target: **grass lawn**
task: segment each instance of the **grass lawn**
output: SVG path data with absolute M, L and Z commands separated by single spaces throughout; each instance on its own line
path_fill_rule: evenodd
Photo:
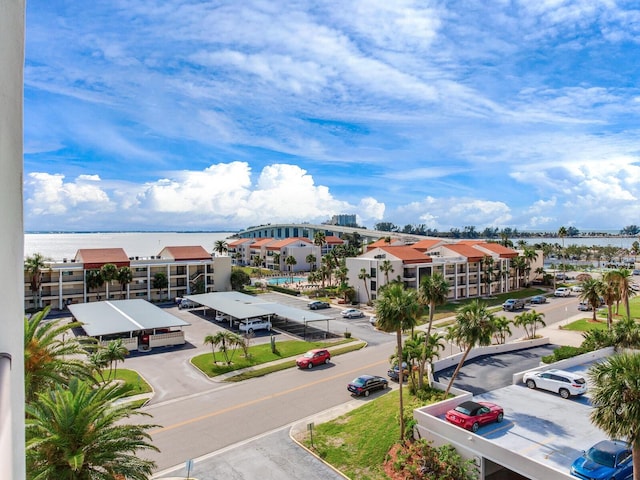
M 533 296 L 548 293 L 546 290 L 535 288 L 526 288 L 521 290 L 505 293 L 492 295 L 490 299 L 483 298 L 479 299 L 490 307 L 499 307 L 501 310 L 501 305 L 509 298 L 529 298 Z M 456 314 L 457 309 L 466 304 L 476 300 L 475 298 L 471 298 L 449 303 L 436 307 L 434 314 L 434 320 L 438 320 L 444 318 L 449 317 Z M 424 323 L 428 322 L 428 315 L 422 318 Z
M 116 380 L 120 380 L 130 386 L 132 389 L 127 396 L 131 396 L 140 394 L 144 393 L 148 393 L 152 391 L 151 387 L 137 372 L 132 370 L 119 368 L 116 372 Z M 105 379 L 108 372 L 108 370 L 105 370 Z
M 593 330 L 607 330 L 606 318 L 605 321 L 593 322 L 590 317 L 585 319 L 581 319 L 561 327 L 563 330 L 579 331 L 583 332 Z
M 216 363 L 214 365 L 212 353 L 201 354 L 192 359 L 191 363 L 207 375 L 211 377 L 245 368 L 291 357 L 296 357 L 309 350 L 316 348 L 324 348 L 354 341 L 354 339 L 345 339 L 338 342 L 312 342 L 291 340 L 291 341 L 276 342 L 276 353 L 271 352 L 271 344 L 265 344 L 255 345 L 249 348 L 249 358 L 245 358 L 242 349 L 236 349 L 228 351 L 228 355 L 232 363 L 231 365 L 224 364 L 225 359 L 222 353 L 218 351 L 215 352 Z M 292 364 L 283 368 L 288 368 L 295 365 L 295 358 L 292 358 Z
M 311 443 L 309 433 L 306 433 L 302 443 L 350 478 L 362 480 L 380 480 L 387 479 L 382 467 L 388 451 L 399 439 L 400 434 L 398 421 L 399 405 L 399 395 L 397 389 L 366 403 L 362 406 L 332 421 L 314 426 L 313 447 Z M 409 412 L 426 404 L 410 394 L 405 386 L 403 398 L 405 402 L 405 411 Z

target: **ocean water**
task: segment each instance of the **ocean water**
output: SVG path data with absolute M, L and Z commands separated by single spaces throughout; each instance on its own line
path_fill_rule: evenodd
M 46 258 L 57 261 L 74 258 L 78 249 L 85 248 L 123 248 L 128 256 L 135 256 L 146 257 L 159 254 L 164 247 L 173 246 L 201 246 L 211 253 L 217 240 L 228 240 L 235 233 L 231 232 L 193 232 L 128 232 L 120 233 L 104 232 L 102 233 L 25 233 L 24 248 L 25 257 L 38 253 L 42 254 Z

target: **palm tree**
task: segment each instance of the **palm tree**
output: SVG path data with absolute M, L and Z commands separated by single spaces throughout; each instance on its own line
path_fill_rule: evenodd
M 617 286 L 616 288 L 620 295 L 619 296 L 620 300 L 624 303 L 627 317 L 631 317 L 629 298 L 635 293 L 631 287 L 632 283 L 633 283 L 631 277 L 633 273 L 629 270 L 621 267 L 620 269 L 607 272 L 604 276 L 605 281 L 612 283 Z
M 486 287 L 487 296 L 491 296 L 491 286 L 493 279 L 493 274 L 494 258 L 489 255 L 485 255 L 481 260 L 482 265 L 484 265 L 484 273 L 485 271 L 484 279 Z
M 494 338 L 497 344 L 506 344 L 506 338 L 512 334 L 510 326 L 513 322 L 504 316 L 498 316 L 494 318 L 495 331 L 494 334 Z
M 133 275 L 130 267 L 126 266 L 122 266 L 118 271 L 117 275 L 117 279 L 121 286 L 122 299 L 125 297 L 125 292 L 127 285 L 131 283 L 133 279 Z M 127 295 L 128 298 L 128 292 Z
M 306 257 L 306 261 L 309 265 L 309 269 L 310 271 L 314 270 L 315 264 L 317 260 L 316 255 L 314 254 L 308 254 Z
M 27 257 L 24 263 L 24 268 L 25 272 L 29 278 L 30 286 L 33 298 L 34 308 L 41 308 L 41 295 L 42 277 L 43 271 L 46 267 L 46 259 L 41 253 L 36 253 L 31 256 Z
M 362 280 L 363 283 L 365 288 L 365 291 L 367 295 L 367 303 L 369 303 L 370 302 L 370 298 L 367 280 L 371 278 L 370 274 L 365 268 L 361 268 L 361 269 L 358 275 L 358 279 Z M 360 299 L 358 299 L 359 303 Z
M 228 245 L 226 241 L 224 240 L 217 240 L 214 245 L 214 252 L 215 252 L 220 256 L 224 255 L 223 254 L 228 252 Z
M 276 252 L 276 253 L 273 254 L 273 262 L 276 267 L 277 265 L 277 270 L 279 271 L 281 270 L 280 265 L 281 254 Z
M 326 243 L 326 237 L 325 232 L 320 231 L 316 231 L 314 235 L 314 239 L 313 243 L 320 248 L 322 254 L 322 249 L 323 247 Z
M 24 354 L 25 396 L 27 401 L 33 400 L 38 392 L 45 391 L 55 384 L 65 385 L 73 377 L 88 379 L 92 378 L 91 367 L 79 357 L 86 355 L 87 349 L 94 344 L 93 339 L 83 338 L 79 339 L 70 332 L 81 324 L 77 322 L 65 322 L 61 319 L 45 321 L 50 309 L 49 306 L 24 320 Z
M 453 383 L 471 350 L 476 346 L 490 346 L 495 327 L 493 316 L 489 311 L 485 304 L 476 299 L 476 300 L 461 307 L 457 310 L 456 319 L 457 323 L 454 326 L 452 334 L 458 344 L 464 347 L 464 352 L 450 380 L 443 398 L 447 398 Z
M 107 346 L 101 349 L 100 354 L 108 364 L 109 368 L 108 380 L 116 377 L 117 369 L 117 362 L 119 361 L 124 362 L 126 357 L 129 353 L 128 349 L 125 347 L 122 339 L 116 339 L 108 342 Z
M 129 424 L 122 421 L 136 415 L 148 415 L 138 410 L 130 403 L 117 401 L 127 394 L 129 388 L 115 384 L 95 388 L 89 383 L 72 379 L 67 387 L 58 384 L 50 391 L 43 393 L 26 405 L 25 431 L 26 435 L 26 461 L 28 478 L 83 480 L 88 479 L 108 479 L 125 478 L 133 480 L 147 480 L 153 472 L 156 462 L 141 459 L 140 450 L 160 451 L 150 443 L 151 437 L 146 431 L 158 425 L 133 423 Z
M 640 465 L 640 408 L 640 384 L 638 380 L 640 376 L 640 354 L 625 353 L 611 356 L 591 367 L 589 374 L 591 381 L 591 400 L 593 407 L 590 417 L 593 424 L 604 431 L 611 438 L 623 438 L 631 444 L 634 465 Z M 640 468 L 633 468 L 633 480 L 640 480 Z
M 235 333 L 224 330 L 218 332 L 212 336 L 211 335 L 207 335 L 204 340 L 204 344 L 211 344 L 213 350 L 218 347 L 224 358 L 227 365 L 232 364 L 232 359 L 235 353 L 235 348 L 232 352 L 230 357 L 229 354 L 229 350 L 235 347 L 243 345 L 244 341 L 242 337 Z M 214 355 L 214 363 L 215 361 L 215 353 Z
M 613 328 L 613 336 L 616 349 L 621 348 L 637 348 L 640 344 L 640 325 L 633 319 L 626 317 L 616 322 Z
M 421 313 L 421 306 L 418 300 L 416 290 L 408 290 L 400 283 L 391 283 L 382 290 L 376 302 L 377 328 L 385 332 L 396 332 L 397 347 L 396 352 L 397 358 L 402 358 L 403 351 L 402 344 L 402 335 L 403 331 L 414 328 Z M 399 391 L 400 417 L 400 441 L 404 440 L 404 419 L 403 388 L 401 387 Z M 402 386 L 403 380 L 403 373 L 400 367 L 399 378 L 399 384 Z
M 106 290 L 105 292 L 107 301 L 109 298 L 109 286 L 113 280 L 117 279 L 118 271 L 116 265 L 109 263 L 103 265 L 100 269 L 103 278 L 106 285 Z
M 604 301 L 607 306 L 607 325 L 609 330 L 612 330 L 613 315 L 612 305 L 619 299 L 619 293 L 617 288 L 617 284 L 611 281 L 604 281 L 602 288 L 602 297 Z
M 390 260 L 386 259 L 379 266 L 380 271 L 384 273 L 385 277 L 385 284 L 389 284 L 389 273 L 393 273 L 394 271 L 393 266 Z
M 87 292 L 88 293 L 95 289 L 97 289 L 104 284 L 104 279 L 100 271 L 100 270 L 94 269 L 85 271 L 85 281 Z
M 214 366 L 217 362 L 216 361 L 215 352 L 215 348 L 217 345 L 218 340 L 214 334 L 207 334 L 203 340 L 203 344 L 206 345 L 208 344 L 211 345 L 212 354 Z
M 539 313 L 535 310 L 531 310 L 515 316 L 513 322 L 514 326 L 520 327 L 524 328 L 527 338 L 530 339 L 535 338 L 536 333 L 536 329 L 538 325 L 544 326 L 546 325 L 543 319 L 545 315 L 543 313 Z
M 525 271 L 527 266 L 526 260 L 523 256 L 519 256 L 512 259 L 512 266 L 515 271 L 515 279 L 516 283 L 515 288 L 520 288 L 520 282 L 522 274 L 526 272 Z
M 564 248 L 564 239 L 567 235 L 568 233 L 567 229 L 563 226 L 561 226 L 558 231 L 558 237 L 560 237 L 562 241 L 562 253 L 561 251 L 562 268 L 563 274 L 565 273 Z
M 443 275 L 439 272 L 435 272 L 430 276 L 424 277 L 420 284 L 420 299 L 429 306 L 429 321 L 426 333 L 427 339 L 430 336 L 432 327 L 435 308 L 446 303 L 450 286 Z
M 580 295 L 580 299 L 588 303 L 591 307 L 593 312 L 592 317 L 593 322 L 597 322 L 596 313 L 597 310 L 600 306 L 601 302 L 600 300 L 606 285 L 601 281 L 596 279 L 588 279 L 581 284 L 583 290 Z
M 162 293 L 164 289 L 168 287 L 168 280 L 166 274 L 162 272 L 158 272 L 154 275 L 152 284 L 154 289 L 157 289 L 159 294 L 160 298 L 162 298 Z
M 292 283 L 293 281 L 293 267 L 297 264 L 297 260 L 296 259 L 293 255 L 288 255 L 285 260 L 285 264 L 289 267 L 289 271 Z
M 420 331 L 413 334 L 410 338 L 406 340 L 404 349 L 407 353 L 406 357 L 413 363 L 413 360 L 417 361 L 418 379 L 418 389 L 423 388 L 424 380 L 426 373 L 426 364 L 431 365 L 434 358 L 439 357 L 439 350 L 444 350 L 445 346 L 443 342 L 444 338 L 440 333 L 434 333 L 429 336 Z

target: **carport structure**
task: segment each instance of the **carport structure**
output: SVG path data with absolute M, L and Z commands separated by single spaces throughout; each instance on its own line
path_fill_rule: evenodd
M 313 329 L 309 325 L 318 322 L 326 322 L 326 336 L 329 332 L 329 322 L 332 317 L 284 305 L 274 302 L 264 302 L 260 298 L 238 292 L 212 292 L 203 294 L 189 295 L 185 298 L 211 309 L 229 316 L 229 324 L 232 328 L 234 320 L 241 323 L 256 318 L 268 318 L 272 323 L 279 322 L 276 326 L 281 328 L 285 326 L 287 331 L 303 338 L 307 337 L 307 331 Z M 296 327 L 300 332 L 292 331 L 291 327 Z
M 100 343 L 105 344 L 112 340 L 120 338 L 128 350 L 136 350 L 147 351 L 154 347 L 185 344 L 184 332 L 181 328 L 191 324 L 142 299 L 132 299 L 130 300 L 116 300 L 69 305 L 68 307 L 74 318 L 81 323 L 86 334 L 97 339 Z

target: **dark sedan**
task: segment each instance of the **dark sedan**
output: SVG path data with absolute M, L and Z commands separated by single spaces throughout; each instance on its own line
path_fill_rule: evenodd
M 382 377 L 371 375 L 361 375 L 348 384 L 347 389 L 355 396 L 362 396 L 368 397 L 372 391 L 388 389 L 388 380 Z
M 531 298 L 530 303 L 535 304 L 543 304 L 547 302 L 547 297 L 543 295 L 536 295 Z

